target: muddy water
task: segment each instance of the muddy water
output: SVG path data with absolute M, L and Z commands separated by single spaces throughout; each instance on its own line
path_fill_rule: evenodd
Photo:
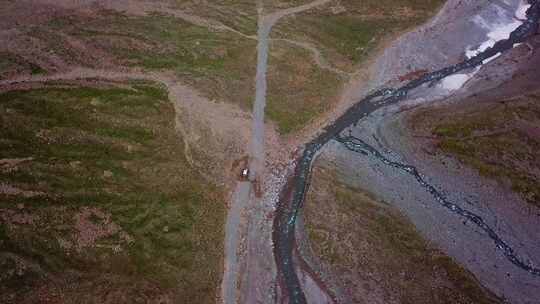
M 274 224 L 274 252 L 278 269 L 280 282 L 291 303 L 306 303 L 306 299 L 300 285 L 298 277 L 294 269 L 292 254 L 293 250 L 295 225 L 299 210 L 302 206 L 308 188 L 311 165 L 321 147 L 333 139 L 340 138 L 343 143 L 350 148 L 356 149 L 362 153 L 370 153 L 377 156 L 375 152 L 357 141 L 347 140 L 338 136 L 348 127 L 380 108 L 394 104 L 406 98 L 409 91 L 424 85 L 437 82 L 448 76 L 464 70 L 469 70 L 481 65 L 484 61 L 510 49 L 537 31 L 540 17 L 540 1 L 532 0 L 531 5 L 526 14 L 527 19 L 516 29 L 511 33 L 508 39 L 501 40 L 492 47 L 485 50 L 466 60 L 414 79 L 402 87 L 394 89 L 390 88 L 378 90 L 358 102 L 348 110 L 332 124 L 326 127 L 320 135 L 307 144 L 302 155 L 298 160 L 293 176 L 282 194 Z M 512 248 L 505 243 L 502 239 L 477 216 L 446 201 L 451 211 L 458 211 L 487 232 L 490 238 L 494 241 L 497 248 L 502 251 L 512 263 L 533 275 L 540 275 L 540 270 L 525 263 L 517 258 Z M 410 174 L 419 174 L 410 167 L 403 165 L 403 170 L 412 170 Z M 437 191 L 426 184 L 427 189 Z M 423 182 L 422 178 L 417 178 L 417 182 Z M 436 196 L 436 192 L 431 193 Z

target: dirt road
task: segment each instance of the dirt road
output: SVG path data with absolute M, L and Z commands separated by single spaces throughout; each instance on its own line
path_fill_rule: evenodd
M 222 287 L 222 298 L 224 303 L 271 303 L 275 301 L 274 296 L 275 292 L 268 292 L 275 287 L 276 269 L 273 263 L 271 235 L 271 221 L 267 220 L 267 215 L 273 213 L 280 187 L 284 183 L 275 175 L 265 173 L 265 113 L 267 84 L 266 75 L 267 71 L 270 34 L 273 26 L 280 18 L 307 10 L 326 3 L 331 0 L 319 0 L 308 4 L 278 11 L 265 16 L 262 2 L 259 2 L 259 16 L 257 38 L 257 68 L 255 80 L 256 90 L 252 113 L 252 130 L 249 148 L 249 157 L 250 180 L 259 184 L 264 190 L 262 198 L 256 197 L 243 187 L 238 186 L 233 194 L 226 226 L 226 244 L 225 261 L 226 267 Z M 240 229 L 242 220 L 237 213 L 242 213 L 245 208 L 250 209 L 245 212 L 247 218 L 243 219 L 247 225 L 245 233 L 247 248 L 244 261 L 239 261 L 234 248 L 240 247 Z M 242 276 L 238 271 L 240 262 L 243 266 Z M 242 284 L 239 295 L 236 290 L 239 283 Z
M 249 182 L 238 182 L 231 200 L 233 202 L 228 212 L 226 223 L 225 250 L 224 274 L 222 284 L 222 298 L 225 303 L 235 303 L 237 296 L 238 260 L 237 256 L 238 244 L 240 243 L 238 230 L 240 226 L 241 214 L 249 200 L 251 186 Z
M 253 112 L 252 135 L 250 147 L 250 179 L 255 180 L 259 175 L 263 174 L 264 164 L 264 116 L 265 112 L 267 84 L 266 77 L 268 63 L 269 37 L 272 27 L 282 18 L 286 16 L 305 11 L 323 4 L 330 2 L 330 0 L 319 0 L 311 3 L 275 12 L 268 15 L 262 15 L 264 9 L 260 3 L 259 8 L 258 32 L 257 37 L 258 42 L 257 47 L 257 69 L 255 82 L 256 86 L 255 100 L 253 106 Z M 296 44 L 306 48 L 306 44 L 297 43 Z

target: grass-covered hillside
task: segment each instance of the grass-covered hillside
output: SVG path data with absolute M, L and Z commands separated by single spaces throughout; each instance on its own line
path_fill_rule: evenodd
M 429 127 L 435 139 L 438 150 L 448 155 L 455 157 L 468 166 L 477 170 L 480 175 L 497 180 L 502 185 L 520 194 L 523 199 L 533 205 L 540 207 L 540 93 L 535 92 L 520 97 L 507 100 L 494 100 L 488 103 L 466 104 L 457 112 L 450 108 L 441 108 L 418 113 L 416 117 L 421 117 L 424 125 Z M 449 118 L 445 113 L 456 113 Z
M 0 94 L 0 303 L 214 303 L 222 270 L 224 205 L 223 191 L 206 182 L 187 164 L 181 139 L 174 129 L 175 113 L 164 89 L 151 83 L 140 82 L 114 85 L 100 84 L 96 87 L 72 87 L 65 85 L 28 91 L 14 91 Z

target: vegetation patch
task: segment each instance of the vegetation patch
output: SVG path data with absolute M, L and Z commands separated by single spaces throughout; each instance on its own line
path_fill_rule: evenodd
M 289 18 L 279 23 L 275 29 L 275 37 L 303 40 L 307 40 L 317 45 L 329 60 L 333 64 L 344 70 L 353 71 L 356 65 L 362 62 L 379 44 L 385 38 L 413 27 L 424 22 L 438 10 L 445 0 L 415 0 L 407 1 L 385 0 L 381 1 L 375 0 L 365 1 L 344 0 L 340 1 L 332 1 L 326 6 L 308 11 L 294 18 Z
M 246 108 L 250 108 L 254 91 L 253 82 L 256 64 L 256 41 L 228 31 L 218 31 L 192 24 L 171 16 L 159 14 L 133 17 L 110 11 L 101 11 L 96 18 L 81 18 L 80 22 L 67 18 L 52 20 L 49 25 L 52 30 L 48 32 L 60 31 L 115 58 L 120 64 L 133 67 L 140 67 L 150 70 L 162 70 L 173 71 L 184 82 L 194 86 L 201 92 L 211 99 L 217 99 L 241 105 Z M 72 58 L 72 51 L 59 49 L 57 53 L 70 62 L 77 62 L 77 58 Z
M 338 75 L 322 69 L 312 61 L 306 59 L 311 57 L 308 51 L 293 47 L 283 42 L 276 42 L 272 44 L 269 60 L 268 77 L 268 88 L 266 112 L 269 118 L 277 123 L 280 133 L 284 134 L 297 131 L 318 116 L 331 108 L 335 103 L 337 94 L 342 82 Z
M 341 183 L 332 166 L 319 163 L 314 168 L 313 183 L 304 208 L 305 224 L 312 248 L 323 263 L 323 267 L 331 272 L 345 292 L 351 297 L 353 303 L 364 303 L 379 301 L 404 303 L 501 303 L 498 299 L 481 286 L 473 275 L 441 251 L 436 249 L 417 232 L 413 224 L 393 207 L 368 193 Z
M 213 1 L 183 0 L 176 0 L 176 4 L 178 8 L 187 13 L 198 16 L 217 21 L 234 29 L 248 35 L 256 35 L 257 29 L 257 19 L 258 15 L 257 10 L 257 2 L 249 0 L 221 0 Z
M 513 190 L 520 194 L 527 202 L 540 207 L 540 127 L 540 107 L 538 103 L 540 99 L 540 95 L 534 94 L 513 100 L 500 102 L 481 110 L 454 116 L 450 119 L 441 120 L 434 126 L 432 133 L 438 138 L 437 147 L 448 154 L 453 155 L 467 165 L 477 169 L 480 174 L 487 177 L 494 178 L 504 184 L 508 184 Z
M 379 44 L 382 40 L 390 35 L 410 28 L 423 22 L 437 10 L 444 1 L 434 0 L 422 0 L 418 1 L 336 1 L 282 20 L 273 28 L 272 38 L 283 38 L 313 43 L 323 54 L 330 64 L 342 70 L 352 72 L 356 70 L 358 66 Z M 280 133 L 285 134 L 297 131 L 314 119 L 331 108 L 337 100 L 339 91 L 344 81 L 339 75 L 320 68 L 311 59 L 312 54 L 305 50 L 277 41 L 273 41 L 269 60 L 268 81 L 267 110 L 268 117 L 277 123 Z M 289 6 L 288 2 L 280 5 Z M 297 4 L 303 4 L 300 0 Z
M 0 274 L 2 303 L 17 303 L 40 298 L 42 287 L 74 302 L 83 295 L 87 302 L 132 303 L 151 298 L 165 301 L 197 303 L 214 303 L 222 269 L 224 205 L 222 189 L 208 183 L 184 159 L 182 140 L 174 129 L 175 112 L 164 89 L 151 83 L 133 82 L 120 88 L 111 86 L 17 91 L 0 94 L 0 199 L 3 203 L 0 209 Z
M 32 75 L 46 74 L 46 70 L 42 68 L 38 65 L 34 63 L 25 60 L 19 56 L 10 53 L 0 52 L 0 79 L 4 78 L 3 76 L 9 73 L 13 74 L 17 73 L 26 72 Z

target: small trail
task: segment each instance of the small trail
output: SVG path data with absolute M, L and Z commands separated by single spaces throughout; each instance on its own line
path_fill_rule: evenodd
M 313 59 L 317 65 L 322 69 L 324 69 L 344 77 L 348 78 L 354 75 L 353 73 L 346 72 L 337 68 L 333 66 L 325 59 L 320 50 L 313 45 L 307 42 L 302 42 L 289 39 L 281 38 L 275 38 L 271 41 L 282 41 L 307 50 L 312 53 Z
M 280 19 L 286 16 L 291 15 L 309 10 L 318 6 L 323 5 L 332 1 L 333 0 L 316 0 L 316 1 L 295 7 L 285 9 L 277 11 L 267 15 L 263 16 L 263 22 L 269 29 Z
M 218 21 L 213 20 L 188 13 L 180 9 L 172 7 L 170 3 L 164 3 L 156 1 L 145 1 L 123 0 L 118 0 L 114 1 L 105 1 L 100 4 L 105 8 L 121 12 L 126 12 L 133 15 L 145 15 L 149 13 L 156 13 L 173 16 L 174 17 L 197 26 L 204 27 L 216 31 L 229 31 L 249 39 L 256 39 L 255 36 L 245 34 Z
M 82 80 L 92 78 L 96 78 L 115 81 L 118 80 L 133 79 L 150 80 L 157 79 L 158 77 L 138 71 L 101 70 L 97 69 L 90 69 L 77 67 L 66 72 L 46 75 L 38 75 L 17 77 L 0 81 L 0 90 L 9 90 L 11 86 L 27 83 L 43 83 L 57 81 Z M 158 82 L 162 82 L 159 79 Z
M 161 3 L 155 3 L 137 2 L 131 5 L 137 7 L 130 10 L 134 13 L 147 12 L 161 13 L 172 16 L 194 25 L 207 28 L 216 31 L 227 31 L 235 34 L 247 39 L 260 41 L 261 35 L 249 35 L 217 21 L 187 13 L 179 9 L 172 8 L 168 5 Z M 317 65 L 321 68 L 343 76 L 350 76 L 353 74 L 345 72 L 334 67 L 327 62 L 320 51 L 313 45 L 307 42 L 303 42 L 282 38 L 265 38 L 270 41 L 283 41 L 311 52 L 313 59 Z M 324 0 L 298 7 L 279 11 L 267 16 L 261 17 L 267 21 L 263 26 L 270 27 L 282 17 L 307 10 L 319 5 L 321 5 L 331 1 L 330 0 Z M 110 8 L 119 9 L 115 4 Z
M 161 7 L 157 10 L 152 6 L 153 11 L 161 13 L 168 14 L 192 24 L 199 26 L 208 28 L 212 30 L 221 31 L 228 31 L 236 34 L 242 37 L 254 40 L 258 38 L 254 35 L 249 35 L 242 32 L 224 24 L 220 22 L 213 20 L 186 13 L 184 11 L 167 7 Z

